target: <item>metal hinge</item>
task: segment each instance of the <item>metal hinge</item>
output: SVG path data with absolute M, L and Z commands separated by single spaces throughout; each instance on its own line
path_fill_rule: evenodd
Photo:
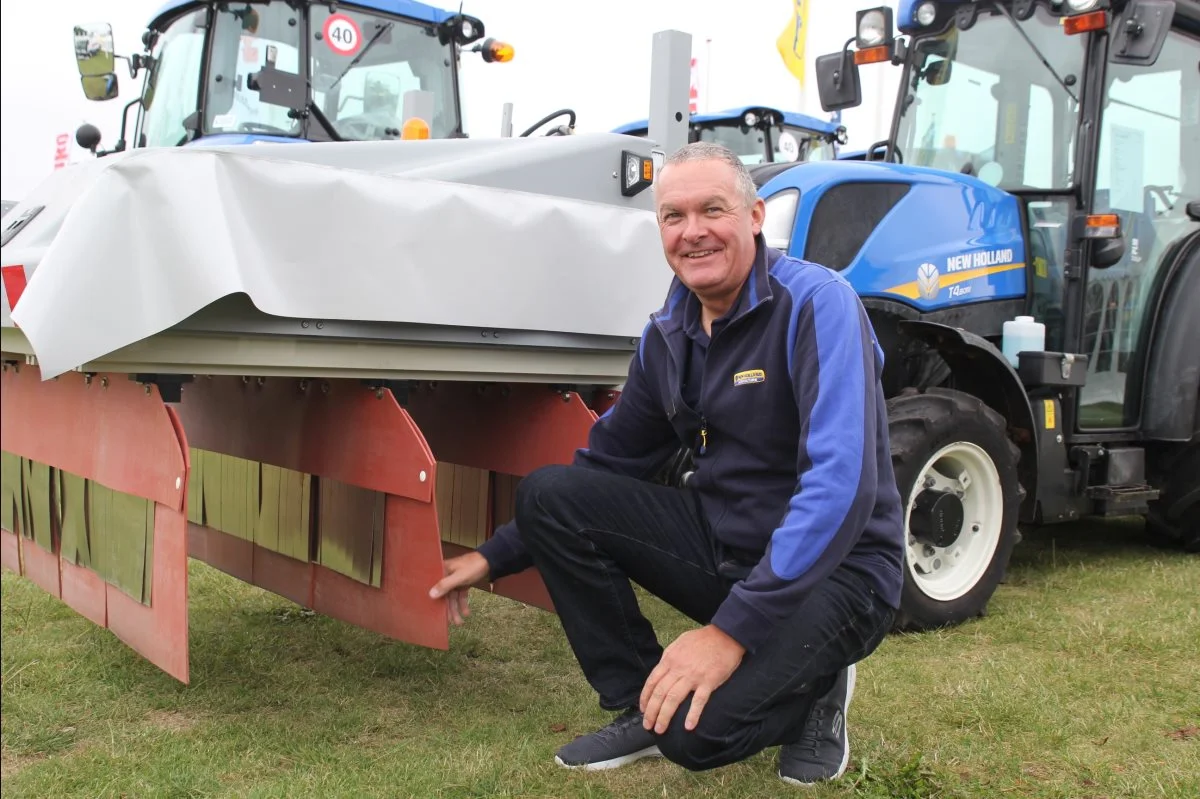
M 1075 358 L 1074 354 L 1068 353 L 1064 353 L 1061 362 L 1061 377 L 1065 380 L 1069 380 L 1071 376 L 1072 367 L 1075 362 Z

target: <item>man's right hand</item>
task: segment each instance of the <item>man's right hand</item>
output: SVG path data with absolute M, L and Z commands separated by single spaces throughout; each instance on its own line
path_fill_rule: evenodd
M 444 561 L 445 576 L 430 590 L 430 598 L 437 599 L 448 596 L 447 615 L 449 623 L 456 625 L 462 625 L 469 614 L 468 599 L 468 592 L 471 586 L 486 579 L 489 573 L 488 561 L 479 552 L 470 552 Z

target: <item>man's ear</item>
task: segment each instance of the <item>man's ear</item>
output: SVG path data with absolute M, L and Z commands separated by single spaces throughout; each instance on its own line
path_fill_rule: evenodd
M 752 229 L 755 236 L 761 232 L 765 218 L 765 203 L 761 197 L 757 197 L 751 208 Z

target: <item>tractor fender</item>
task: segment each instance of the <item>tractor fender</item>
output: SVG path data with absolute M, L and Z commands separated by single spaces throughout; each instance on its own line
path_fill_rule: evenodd
M 1037 501 L 1039 454 L 1034 416 L 1027 393 L 1016 372 L 997 347 L 983 337 L 959 328 L 928 321 L 902 320 L 897 327 L 907 335 L 923 342 L 937 351 L 950 369 L 955 387 L 978 398 L 1003 416 L 1007 421 L 1009 437 L 1020 450 L 1021 456 L 1018 467 L 1021 482 L 1027 493 L 1022 506 L 1022 517 L 1030 517 Z
M 1200 315 L 1196 312 L 1200 299 L 1200 235 L 1194 235 L 1184 241 L 1169 267 L 1154 318 L 1154 326 L 1143 393 L 1145 399 L 1142 428 L 1146 437 L 1152 440 L 1186 442 L 1193 439 L 1200 428 L 1200 419 L 1196 418 L 1200 380 L 1200 347 L 1195 346 L 1200 339 Z

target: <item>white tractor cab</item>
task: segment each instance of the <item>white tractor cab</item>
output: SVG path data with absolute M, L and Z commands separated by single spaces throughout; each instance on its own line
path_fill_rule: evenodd
M 115 57 L 112 28 L 107 23 L 74 27 L 75 52 L 85 97 L 104 102 L 118 96 L 114 59 L 127 60 L 131 79 L 145 73 L 143 92 L 124 109 L 120 139 L 108 153 L 135 147 L 183 146 L 198 141 L 222 143 L 465 138 L 460 99 L 459 72 L 461 51 L 479 52 L 486 62 L 508 62 L 514 57 L 513 46 L 485 37 L 481 20 L 411 0 L 362 0 L 358 3 L 265 1 L 245 2 L 206 2 L 171 0 L 154 15 L 142 37 L 145 53 Z M 75 134 L 78 144 L 95 153 L 101 137 L 96 127 L 85 123 Z M 132 145 L 127 145 L 125 132 L 129 109 L 138 106 Z
M 688 140 L 716 142 L 730 148 L 747 165 L 835 160 L 839 156 L 838 148 L 847 142 L 847 132 L 844 126 L 807 115 L 763 106 L 742 106 L 709 113 L 693 113 L 690 118 Z M 642 137 L 648 136 L 648 120 L 642 119 L 615 128 L 613 132 Z

